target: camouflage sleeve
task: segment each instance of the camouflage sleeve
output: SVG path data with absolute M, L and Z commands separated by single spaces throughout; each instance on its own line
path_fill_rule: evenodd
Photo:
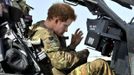
M 72 52 L 58 51 L 57 52 L 53 52 L 49 54 L 50 56 L 51 62 L 54 67 L 61 70 L 64 70 L 72 68 L 79 60 L 79 59 L 76 54 Z
M 52 52 L 54 52 L 58 50 L 60 46 L 58 39 L 57 40 L 53 34 L 52 36 L 52 32 L 49 32 L 48 29 L 42 28 L 43 27 L 38 27 L 37 26 L 36 31 L 32 37 L 32 41 L 38 40 L 41 39 L 44 47 L 43 46 L 42 50 L 47 53 Z
M 76 53 L 72 51 L 73 52 L 69 52 L 62 50 L 61 51 L 60 44 L 60 43 L 57 37 L 54 33 L 46 31 L 41 30 L 41 31 L 36 32 L 36 39 L 37 37 L 42 39 L 44 46 L 44 48 L 43 48 L 45 52 L 45 54 L 46 52 L 51 61 L 52 66 L 53 66 L 58 69 L 62 70 L 63 69 L 68 69 L 72 67 L 76 63 L 80 60 L 79 59 Z

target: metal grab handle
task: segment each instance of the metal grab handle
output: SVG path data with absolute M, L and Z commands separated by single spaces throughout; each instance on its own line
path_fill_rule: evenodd
M 78 2 L 72 3 L 74 2 L 70 2 L 66 0 L 63 0 L 63 2 L 69 4 L 70 5 L 77 6 L 78 4 Z

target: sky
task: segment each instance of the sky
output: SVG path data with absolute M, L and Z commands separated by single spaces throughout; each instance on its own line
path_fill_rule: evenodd
M 76 49 L 78 51 L 82 50 L 83 49 L 88 48 L 90 52 L 89 58 L 90 57 L 96 57 L 101 56 L 101 53 L 96 51 L 92 49 L 89 49 L 92 47 L 87 46 L 84 44 L 87 33 L 86 23 L 87 19 L 87 18 L 94 19 L 97 17 L 93 15 L 92 15 L 89 10 L 86 7 L 79 5 L 75 6 L 70 6 L 73 7 L 77 16 L 77 18 L 75 22 L 73 22 L 69 28 L 67 33 L 65 33 L 65 36 L 69 36 L 70 37 L 68 41 L 67 40 L 67 44 L 71 43 L 69 42 L 71 37 L 71 34 L 73 34 L 77 28 L 81 28 L 79 29 L 82 30 L 84 34 L 83 35 L 84 38 L 83 39 Z M 44 20 L 46 19 L 47 15 L 48 8 L 53 4 L 58 2 L 62 2 L 63 4 L 63 0 L 26 0 L 27 4 L 33 7 L 34 9 L 30 11 L 30 15 L 32 15 L 33 19 L 33 23 L 36 23 L 37 21 Z M 109 7 L 122 19 L 128 23 L 134 16 L 134 6 L 133 9 L 131 10 L 127 8 L 123 7 L 120 5 L 110 0 L 104 0 Z

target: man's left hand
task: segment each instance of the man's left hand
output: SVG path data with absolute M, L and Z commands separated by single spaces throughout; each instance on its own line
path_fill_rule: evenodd
M 72 34 L 71 42 L 70 47 L 73 49 L 75 49 L 78 44 L 80 43 L 83 38 L 83 36 L 82 38 L 83 33 L 79 28 L 74 32 L 76 33 Z

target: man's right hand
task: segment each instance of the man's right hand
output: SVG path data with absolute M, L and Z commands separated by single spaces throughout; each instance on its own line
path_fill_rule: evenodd
M 77 54 L 80 59 L 80 60 L 82 63 L 86 63 L 87 61 L 88 56 L 90 52 L 89 53 L 88 49 L 83 49 L 82 51 L 78 51 Z

